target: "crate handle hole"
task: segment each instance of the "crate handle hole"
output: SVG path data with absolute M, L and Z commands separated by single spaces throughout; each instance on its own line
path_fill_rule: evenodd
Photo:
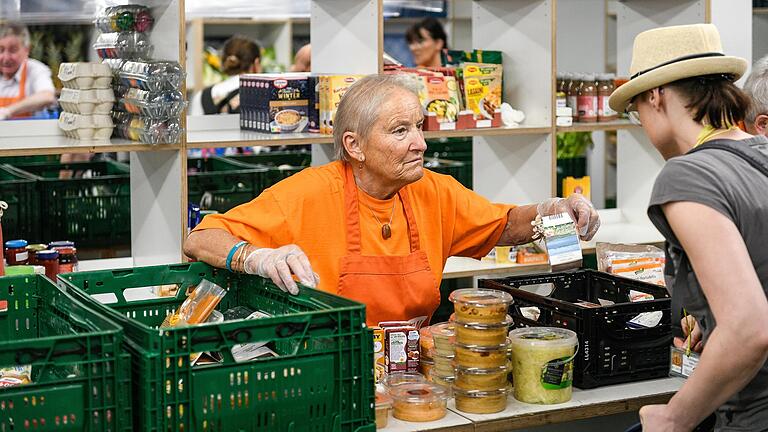
M 9 296 L 13 296 L 14 294 L 14 285 L 12 284 L 8 286 L 8 294 Z

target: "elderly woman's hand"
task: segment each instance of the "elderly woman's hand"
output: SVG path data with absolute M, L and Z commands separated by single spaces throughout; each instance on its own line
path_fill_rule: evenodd
M 320 278 L 313 272 L 308 258 L 299 246 L 292 244 L 275 249 L 267 248 L 261 248 L 254 251 L 246 258 L 244 266 L 246 273 L 260 276 L 265 278 L 269 278 L 281 289 L 295 295 L 298 294 L 298 287 L 293 279 L 292 274 L 296 275 L 302 284 L 309 287 L 316 288 Z
M 572 194 L 567 199 L 561 198 L 552 198 L 539 203 L 537 207 L 538 214 L 541 216 L 548 216 L 567 212 L 576 224 L 577 231 L 581 239 L 587 241 L 591 239 L 597 231 L 600 225 L 599 215 L 590 201 L 580 194 Z

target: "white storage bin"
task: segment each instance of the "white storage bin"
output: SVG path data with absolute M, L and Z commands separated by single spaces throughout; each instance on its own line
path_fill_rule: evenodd
M 97 89 L 83 90 L 77 89 L 63 88 L 59 100 L 59 102 L 64 111 L 79 114 L 89 115 L 96 114 L 110 114 L 115 100 L 114 93 L 111 89 Z
M 106 140 L 111 137 L 114 126 L 110 115 L 84 115 L 67 112 L 62 112 L 58 121 L 59 127 L 68 137 L 83 140 Z
M 111 87 L 112 77 L 112 72 L 109 66 L 105 64 L 97 63 L 77 62 L 79 63 L 62 63 L 59 68 L 58 76 L 64 87 L 74 89 L 107 89 Z

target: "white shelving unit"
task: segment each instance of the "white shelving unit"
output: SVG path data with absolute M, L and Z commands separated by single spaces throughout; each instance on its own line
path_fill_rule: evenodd
M 559 130 L 618 130 L 618 209 L 603 213 L 603 227 L 596 239 L 607 241 L 657 242 L 661 239 L 644 214 L 653 181 L 663 162 L 641 130 L 625 121 L 568 128 L 555 128 L 553 115 L 557 43 L 557 0 L 457 0 L 451 13 L 472 28 L 462 34 L 471 34 L 471 47 L 503 51 L 505 79 L 504 99 L 527 114 L 521 128 L 484 129 L 425 133 L 426 138 L 473 136 L 474 182 L 476 192 L 496 201 L 518 203 L 534 202 L 553 195 L 555 172 L 554 136 Z M 52 121 L 0 122 L 0 155 L 56 154 L 70 152 L 106 152 L 129 151 L 131 155 L 131 211 L 133 264 L 138 265 L 177 262 L 182 259 L 181 246 L 186 224 L 186 149 L 191 148 L 268 145 L 313 144 L 313 162 L 318 164 L 331 159 L 332 137 L 317 135 L 270 135 L 240 131 L 236 116 L 187 117 L 187 134 L 176 144 L 154 146 L 119 140 L 98 143 L 82 142 L 63 138 Z M 383 27 L 382 0 L 312 0 L 309 5 L 310 36 L 313 44 L 313 71 L 320 73 L 377 73 L 382 69 Z M 637 33 L 656 26 L 700 22 L 715 22 L 723 35 L 726 52 L 750 58 L 752 49 L 739 20 L 752 21 L 750 0 L 627 0 L 611 4 L 616 13 L 618 73 L 624 75 L 628 72 L 632 42 Z M 151 0 L 150 5 L 157 20 L 152 35 L 156 58 L 178 60 L 184 65 L 186 59 L 185 42 L 189 42 L 183 0 Z M 604 18 L 605 10 L 601 8 L 594 13 Z M 477 268 L 478 275 L 489 269 Z

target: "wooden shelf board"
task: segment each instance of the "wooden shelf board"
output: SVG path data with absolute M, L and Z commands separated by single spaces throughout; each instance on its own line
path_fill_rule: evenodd
M 123 139 L 113 139 L 106 141 L 83 141 L 60 136 L 43 136 L 7 137 L 0 138 L 0 156 L 47 155 L 69 153 L 94 153 L 148 151 L 178 150 L 182 147 L 179 143 L 169 144 L 145 144 Z
M 575 122 L 571 127 L 563 127 L 561 126 L 557 127 L 557 132 L 574 132 L 597 131 L 606 131 L 628 129 L 640 128 L 640 126 L 634 124 L 627 120 L 616 120 L 616 121 L 597 123 L 581 123 Z

